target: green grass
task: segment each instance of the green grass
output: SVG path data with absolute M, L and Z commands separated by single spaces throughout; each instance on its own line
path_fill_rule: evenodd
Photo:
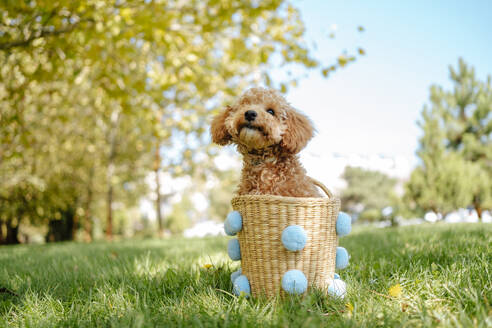
M 230 294 L 232 288 L 229 277 L 239 264 L 227 260 L 225 249 L 227 238 L 150 240 L 87 244 L 67 243 L 49 245 L 0 247 L 0 286 L 12 290 L 15 294 L 0 292 L 0 326 L 88 326 L 135 326 L 160 327 L 181 326 L 213 327 L 222 326 L 288 326 L 292 327 L 345 326 L 361 327 L 388 326 L 469 326 L 492 327 L 492 269 L 492 224 L 458 225 L 426 225 L 393 229 L 360 229 L 341 239 L 341 245 L 347 248 L 351 256 L 351 266 L 340 273 L 349 286 L 347 297 L 343 301 L 332 299 L 317 291 L 303 297 L 272 300 L 236 298 Z M 402 285 L 402 295 L 398 298 L 388 297 L 388 288 L 396 284 Z M 209 269 L 202 268 L 207 262 L 215 265 Z M 353 306 L 353 311 L 347 310 L 346 302 Z

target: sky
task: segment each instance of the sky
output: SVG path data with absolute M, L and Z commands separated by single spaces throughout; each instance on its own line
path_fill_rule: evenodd
M 435 84 L 450 88 L 448 65 L 456 65 L 460 56 L 475 67 L 478 77 L 483 79 L 492 74 L 492 1 L 436 1 L 406 1 L 292 0 L 299 9 L 306 28 L 306 39 L 309 45 L 316 43 L 316 48 L 312 47 L 314 56 L 330 65 L 345 48 L 351 54 L 361 47 L 367 52 L 354 63 L 324 79 L 319 72 L 312 72 L 287 94 L 287 100 L 311 118 L 319 132 L 300 156 L 309 175 L 319 180 L 336 192 L 340 191 L 344 183 L 340 176 L 346 165 L 358 166 L 381 171 L 404 180 L 417 162 L 415 154 L 420 133 L 416 123 L 428 98 L 430 85 Z M 238 157 L 232 147 L 226 147 L 214 163 L 221 169 L 232 168 L 239 169 Z M 151 219 L 155 217 L 152 201 L 142 202 L 142 209 Z M 198 208 L 207 207 L 207 199 L 193 199 Z M 174 181 L 177 188 L 191 183 Z M 329 33 L 335 31 L 336 39 L 328 38 Z M 358 25 L 366 30 L 360 34 L 357 30 Z
M 475 67 L 478 77 L 483 79 L 492 74 L 492 1 L 329 1 L 297 1 L 293 3 L 299 8 L 306 28 L 306 39 L 309 45 L 317 44 L 312 55 L 330 64 L 345 49 L 352 54 L 360 47 L 367 51 L 365 55 L 347 67 L 336 72 L 324 80 L 319 72 L 312 72 L 287 94 L 288 101 L 311 118 L 319 132 L 302 154 L 328 154 L 326 153 L 376 155 L 404 158 L 415 164 L 416 160 L 415 153 L 420 133 L 416 123 L 429 96 L 429 86 L 435 83 L 450 88 L 448 68 L 450 64 L 456 67 L 459 56 Z M 335 39 L 328 38 L 328 34 L 333 31 L 336 35 Z M 364 27 L 365 31 L 361 33 L 356 30 L 359 25 Z M 322 169 L 319 163 L 317 169 Z

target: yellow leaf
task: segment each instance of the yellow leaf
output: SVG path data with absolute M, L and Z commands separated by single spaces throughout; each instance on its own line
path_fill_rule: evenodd
M 214 265 L 210 264 L 205 264 L 204 266 L 203 264 L 203 268 L 208 269 L 212 267 Z
M 122 16 L 125 21 L 127 21 L 129 20 L 131 15 L 132 15 L 132 9 L 130 8 L 122 8 L 120 11 L 120 15 Z
M 354 306 L 350 303 L 346 303 L 345 305 L 348 312 L 351 313 L 353 312 L 354 308 Z
M 195 62 L 199 59 L 198 58 L 195 54 L 188 54 L 186 57 L 186 59 L 190 62 Z
M 347 64 L 348 60 L 346 56 L 342 55 L 340 55 L 337 59 L 340 66 L 343 67 Z
M 400 297 L 402 292 L 402 288 L 401 288 L 400 284 L 397 284 L 389 288 L 388 292 L 389 296 L 396 297 Z

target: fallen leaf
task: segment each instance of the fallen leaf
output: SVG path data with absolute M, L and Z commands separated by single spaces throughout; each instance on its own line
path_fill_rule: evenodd
M 402 292 L 402 288 L 401 288 L 400 284 L 397 284 L 389 288 L 388 293 L 390 296 L 395 297 L 400 297 Z
M 351 313 L 353 312 L 354 308 L 354 306 L 350 303 L 346 303 L 345 305 L 348 312 Z

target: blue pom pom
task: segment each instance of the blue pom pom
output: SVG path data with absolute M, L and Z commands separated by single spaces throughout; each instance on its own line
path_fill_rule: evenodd
M 307 279 L 301 270 L 289 270 L 283 275 L 282 280 L 282 287 L 287 293 L 292 294 L 300 294 L 304 293 L 307 289 L 308 283 Z
M 228 243 L 227 250 L 228 254 L 231 259 L 236 261 L 241 259 L 240 245 L 238 239 L 230 239 Z
M 238 296 L 242 293 L 244 293 L 247 298 L 251 293 L 249 281 L 245 275 L 240 275 L 234 280 L 233 285 L 233 290 L 234 294 Z
M 334 279 L 329 283 L 328 290 L 328 294 L 334 297 L 338 297 L 343 299 L 346 293 L 346 284 L 343 280 L 339 279 Z
M 349 263 L 349 255 L 346 249 L 342 247 L 337 247 L 336 254 L 336 269 L 343 269 L 347 267 Z
M 228 221 L 226 220 L 224 223 L 224 230 L 227 235 L 231 236 L 235 236 L 237 234 L 233 232 L 231 227 L 230 226 Z
M 307 240 L 307 235 L 305 230 L 301 226 L 295 225 L 291 225 L 293 226 L 289 226 L 283 230 L 281 237 L 282 242 L 286 249 L 290 251 L 297 251 L 301 250 L 305 247 Z
M 338 217 L 336 223 L 336 232 L 338 236 L 344 236 L 350 233 L 351 231 L 351 218 L 348 214 L 343 212 L 339 212 Z
M 237 278 L 242 274 L 242 270 L 240 267 L 240 269 L 232 273 L 231 274 L 231 280 L 233 284 L 236 279 Z
M 340 279 L 340 278 L 339 274 L 335 273 L 334 274 L 334 279 Z
M 224 224 L 224 229 L 227 235 L 233 236 L 237 234 L 237 232 L 241 231 L 242 227 L 242 219 L 241 214 L 237 211 L 231 211 L 227 216 L 226 220 Z

